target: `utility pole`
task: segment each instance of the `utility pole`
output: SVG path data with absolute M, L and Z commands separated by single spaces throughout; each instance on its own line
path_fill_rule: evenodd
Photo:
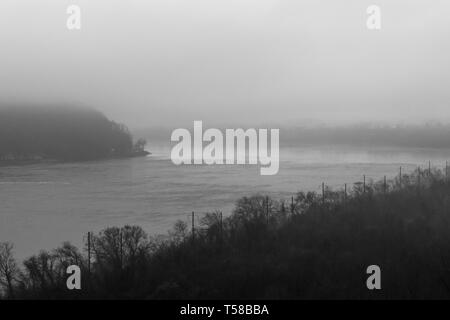
M 384 189 L 383 187 L 384 191 L 384 194 L 386 194 L 387 189 L 386 178 L 386 174 L 384 177 Z
M 400 166 L 399 180 L 400 190 L 402 186 L 402 167 Z
M 269 225 L 269 198 L 270 197 L 266 196 L 266 213 L 267 225 Z
M 119 232 L 120 244 L 119 242 L 120 250 L 120 267 L 122 270 L 123 266 L 123 241 L 122 230 L 120 230 Z
M 448 161 L 446 161 L 445 171 L 446 183 L 448 180 Z
M 325 193 L 324 186 L 324 182 L 322 182 L 322 204 L 326 203 L 325 202 Z
M 366 181 L 365 176 L 366 175 L 363 175 L 363 192 L 364 194 L 366 190 L 365 179 Z
M 344 204 L 346 204 L 347 198 L 347 185 L 345 182 L 344 187 Z
M 220 238 L 222 244 L 223 242 L 223 215 L 221 210 L 220 215 Z
M 295 197 L 291 196 L 291 214 L 295 213 L 294 212 L 294 198 Z
M 421 170 L 419 165 L 418 170 L 418 186 L 420 190 L 421 178 Z
M 91 236 L 89 231 L 87 236 L 88 248 L 88 272 L 90 276 L 91 270 Z
M 194 219 L 194 211 L 192 211 L 191 223 L 192 237 L 192 241 L 194 241 L 195 237 L 195 229 L 194 222 L 195 224 Z

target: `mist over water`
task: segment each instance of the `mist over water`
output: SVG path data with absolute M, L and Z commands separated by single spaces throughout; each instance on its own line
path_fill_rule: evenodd
M 0 190 L 2 206 L 0 212 L 0 241 L 10 241 L 14 243 L 17 257 L 21 259 L 45 249 L 53 248 L 67 240 L 80 246 L 87 231 L 96 231 L 109 226 L 119 226 L 127 224 L 138 224 L 152 235 L 163 234 L 179 219 L 189 222 L 191 211 L 197 212 L 197 224 L 202 213 L 215 210 L 222 210 L 226 216 L 232 211 L 235 201 L 241 197 L 260 193 L 288 200 L 297 191 L 319 191 L 322 183 L 337 189 L 361 180 L 365 173 L 367 181 L 382 179 L 385 174 L 390 179 L 397 175 L 401 165 L 405 173 L 413 170 L 418 166 L 427 167 L 430 160 L 433 166 L 442 167 L 450 156 L 450 150 L 441 149 L 373 147 L 372 148 L 328 146 L 281 148 L 280 153 L 280 170 L 276 176 L 260 176 L 258 166 L 240 165 L 208 165 L 175 166 L 170 159 L 170 147 L 150 142 L 148 147 L 153 153 L 150 157 L 88 162 L 52 164 L 39 164 L 24 166 L 9 166 L 0 168 Z

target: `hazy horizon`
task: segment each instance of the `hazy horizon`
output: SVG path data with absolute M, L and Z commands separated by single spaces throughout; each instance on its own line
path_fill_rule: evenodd
M 373 1 L 350 0 L 344 4 L 333 1 L 255 0 L 225 1 L 193 0 L 189 1 L 173 0 L 131 1 L 99 0 L 94 3 L 86 0 L 53 2 L 49 1 L 7 0 L 0 3 L 0 37 L 2 41 L 0 103 L 66 104 L 90 106 L 103 112 L 109 117 L 135 128 L 158 126 L 177 127 L 190 125 L 193 120 L 202 120 L 209 125 L 258 123 L 281 124 L 314 123 L 343 124 L 364 122 L 379 123 L 418 123 L 436 120 L 448 123 L 450 119 L 450 92 L 446 86 L 450 79 L 450 19 L 450 5 L 449 1 L 401 0 L 395 2 L 384 0 L 375 2 L 381 9 L 382 29 L 375 31 L 366 29 L 367 8 Z M 71 3 L 81 7 L 82 30 L 70 31 L 66 29 L 66 9 Z

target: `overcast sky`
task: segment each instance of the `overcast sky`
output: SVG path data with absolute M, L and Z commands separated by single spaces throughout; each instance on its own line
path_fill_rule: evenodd
M 134 127 L 167 126 L 192 126 L 192 120 L 202 120 L 211 125 L 241 123 L 292 124 L 319 121 L 332 123 L 365 121 L 414 122 L 424 119 L 450 121 L 450 0 L 344 0 L 94 0 L 1 0 L 0 5 L 0 103 L 67 103 L 91 106 L 103 111 L 110 117 Z M 66 27 L 66 9 L 71 3 L 81 6 L 82 29 L 70 32 Z M 377 31 L 367 30 L 367 7 L 375 3 L 381 7 L 382 30 Z

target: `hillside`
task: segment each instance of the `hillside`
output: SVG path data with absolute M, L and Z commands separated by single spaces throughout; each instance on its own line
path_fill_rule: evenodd
M 52 107 L 17 107 L 0 107 L 0 162 L 11 161 L 55 160 L 66 161 L 91 160 L 114 157 L 126 157 L 143 151 L 142 141 L 139 145 L 141 149 L 137 150 L 133 144 L 133 138 L 126 126 L 110 120 L 101 113 L 95 110 L 86 108 Z

